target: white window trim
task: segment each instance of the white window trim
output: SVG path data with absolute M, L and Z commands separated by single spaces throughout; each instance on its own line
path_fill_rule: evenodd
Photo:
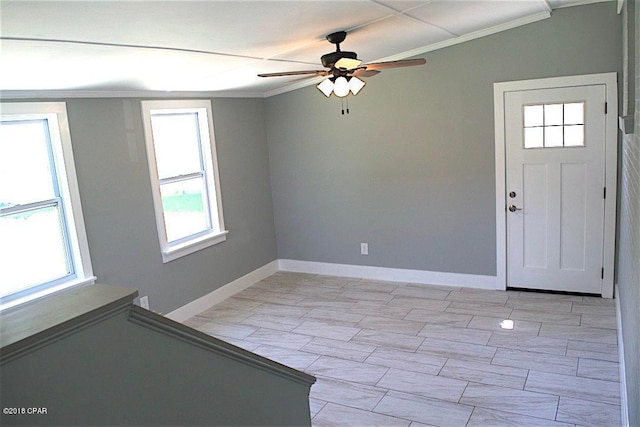
M 216 244 L 224 242 L 228 233 L 224 224 L 222 199 L 215 141 L 211 102 L 207 100 L 154 100 L 141 102 L 145 139 L 157 230 L 163 263 L 166 263 Z M 160 188 L 160 181 L 158 176 L 151 122 L 151 110 L 175 110 L 199 112 L 205 109 L 209 134 L 202 136 L 201 143 L 204 154 L 205 170 L 207 175 L 209 208 L 211 213 L 213 225 L 217 225 L 218 231 L 215 226 L 209 232 L 201 233 L 177 243 L 169 244 L 166 233 Z M 211 201 L 215 200 L 215 204 Z
M 8 299 L 0 305 L 0 311 L 5 309 L 34 300 L 71 287 L 95 283 L 96 278 L 93 273 L 86 231 L 82 209 L 69 128 L 66 102 L 26 102 L 24 103 L 1 103 L 1 116 L 9 116 L 13 119 L 47 119 L 49 123 L 53 156 L 60 185 L 60 193 L 65 209 L 69 238 L 69 244 L 74 262 L 75 276 L 61 283 L 29 293 L 28 289 L 23 292 L 23 296 Z

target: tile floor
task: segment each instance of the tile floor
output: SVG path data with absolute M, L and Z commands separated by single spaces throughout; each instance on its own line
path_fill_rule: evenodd
M 310 410 L 314 426 L 548 426 L 617 426 L 621 425 L 618 357 L 614 301 L 591 297 L 512 291 L 506 292 L 388 282 L 280 272 L 186 321 L 188 325 L 241 347 L 318 377 L 310 392 Z M 500 322 L 510 318 L 514 321 L 513 330 L 501 329 Z

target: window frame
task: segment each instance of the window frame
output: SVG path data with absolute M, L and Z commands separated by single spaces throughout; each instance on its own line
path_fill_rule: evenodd
M 71 287 L 96 283 L 93 272 L 76 171 L 66 106 L 66 102 L 1 102 L 0 107 L 0 116 L 2 121 L 23 121 L 46 120 L 48 128 L 48 146 L 53 184 L 59 193 L 56 198 L 64 232 L 63 238 L 66 244 L 69 257 L 68 262 L 72 271 L 69 275 L 45 282 L 36 284 L 0 298 L 0 310 L 4 310 Z M 10 214 L 14 211 L 21 211 L 20 207 L 7 208 Z M 24 206 L 42 204 L 42 202 L 30 203 Z
M 146 149 L 157 230 L 163 263 L 167 263 L 171 261 L 225 241 L 228 233 L 224 226 L 223 207 L 220 186 L 220 181 L 211 104 L 210 100 L 148 100 L 141 101 L 141 105 Z M 166 180 L 159 177 L 156 158 L 151 118 L 154 112 L 166 114 L 185 113 L 196 113 L 198 117 L 200 140 L 200 154 L 202 162 L 202 172 L 204 179 L 205 192 L 203 199 L 208 205 L 210 229 L 189 235 L 172 242 L 168 242 L 161 192 L 161 181 Z

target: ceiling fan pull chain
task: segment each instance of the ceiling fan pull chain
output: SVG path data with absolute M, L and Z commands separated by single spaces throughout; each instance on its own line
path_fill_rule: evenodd
M 350 114 L 348 103 L 348 98 L 346 97 L 344 98 L 341 98 L 342 110 L 342 115 L 345 115 L 345 100 L 346 98 L 346 114 Z

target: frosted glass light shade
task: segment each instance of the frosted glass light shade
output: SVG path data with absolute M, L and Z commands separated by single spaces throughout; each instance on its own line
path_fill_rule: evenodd
M 336 96 L 339 97 L 344 97 L 348 95 L 350 89 L 349 84 L 346 78 L 344 77 L 339 77 L 335 80 L 333 90 Z
M 316 86 L 318 90 L 320 90 L 326 97 L 330 97 L 331 94 L 334 88 L 334 84 L 328 77 Z
M 361 89 L 365 86 L 365 82 L 362 80 L 356 77 L 352 77 L 349 81 L 349 89 L 353 95 L 357 95 Z

